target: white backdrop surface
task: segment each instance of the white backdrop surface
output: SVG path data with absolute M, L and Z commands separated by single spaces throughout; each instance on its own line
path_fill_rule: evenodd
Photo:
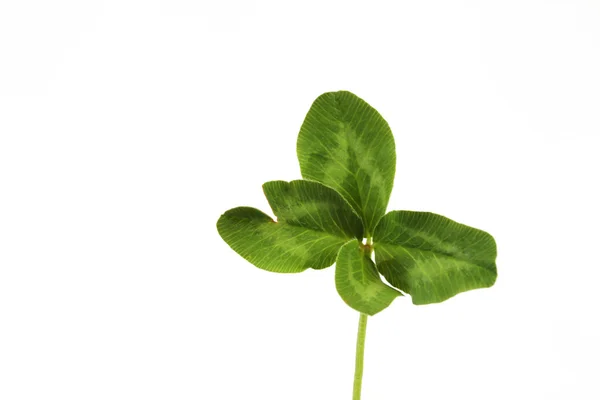
M 351 399 L 357 313 L 346 306 L 334 290 L 333 268 L 283 276 L 258 270 L 233 252 L 218 236 L 215 225 L 222 211 L 243 204 L 270 212 L 260 186 L 267 180 L 300 178 L 295 151 L 297 132 L 312 101 L 324 91 L 351 90 L 379 110 L 394 131 L 398 156 L 395 186 L 388 209 L 433 211 L 492 233 L 498 242 L 498 279 L 494 288 L 463 293 L 439 305 L 413 306 L 405 296 L 368 322 L 363 399 L 599 399 L 600 350 L 598 233 L 600 116 L 600 4 L 596 1 L 392 1 L 388 2 L 142 1 L 9 1 L 0 2 L 0 399 L 209 399 Z

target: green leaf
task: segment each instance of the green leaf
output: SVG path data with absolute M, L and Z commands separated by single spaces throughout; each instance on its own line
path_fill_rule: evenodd
M 256 209 L 248 207 L 241 207 L 230 210 L 223 214 L 217 223 L 217 227 L 221 236 L 230 247 L 247 260 L 259 268 L 274 272 L 300 272 L 308 268 L 320 269 L 333 265 L 340 247 L 349 240 L 355 237 L 362 237 L 362 222 L 347 203 L 337 192 L 317 182 L 299 181 L 286 182 L 274 181 L 263 184 L 264 192 L 275 214 L 278 218 L 277 223 L 267 215 Z
M 489 287 L 493 285 L 497 275 L 495 262 L 496 254 L 496 245 L 492 236 L 485 232 L 456 222 L 440 215 L 426 212 L 392 211 L 383 217 L 376 228 L 374 234 L 375 259 L 379 270 L 390 284 L 411 295 L 414 304 L 425 304 L 441 302 L 461 292 L 479 288 Z
M 354 94 L 344 91 L 326 93 L 318 97 L 312 105 L 302 125 L 297 142 L 297 153 L 303 178 L 320 182 L 336 190 L 348 201 L 364 222 L 366 236 L 370 236 L 378 221 L 385 213 L 394 180 L 396 159 L 394 139 L 387 123 L 376 110 Z
M 320 183 L 303 180 L 296 180 L 291 182 L 279 181 L 266 182 L 263 186 L 263 190 L 275 215 L 278 217 L 278 221 L 330 233 L 334 235 L 350 239 L 354 237 L 362 239 L 363 235 L 363 228 L 361 220 L 342 196 L 332 189 Z
M 239 207 L 227 211 L 218 219 L 217 228 L 224 241 L 241 256 L 259 268 L 273 272 L 288 273 L 301 272 L 309 268 L 324 268 L 334 263 L 339 247 L 348 240 L 325 232 L 312 230 L 302 227 L 273 221 L 269 216 L 256 209 L 248 207 Z
M 343 246 L 340 250 L 337 257 L 335 274 L 336 288 L 341 297 L 349 306 L 358 311 L 369 315 L 373 315 L 385 309 L 397 296 L 401 296 L 401 293 L 382 282 L 380 275 L 369 255 L 370 252 L 356 240 L 352 240 Z

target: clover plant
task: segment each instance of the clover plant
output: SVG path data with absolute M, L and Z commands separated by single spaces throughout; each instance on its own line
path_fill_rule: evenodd
M 309 268 L 324 269 L 335 263 L 335 287 L 345 303 L 360 313 L 357 343 L 353 399 L 360 399 L 367 317 L 382 311 L 397 297 L 410 294 L 413 304 L 420 305 L 441 302 L 461 292 L 492 286 L 496 279 L 496 246 L 493 237 L 487 233 L 433 213 L 412 211 L 386 211 L 394 180 L 396 165 L 395 142 L 388 124 L 374 108 L 352 93 L 342 91 L 323 94 L 314 101 L 301 127 L 297 142 L 297 153 L 303 179 L 289 182 L 271 181 L 264 184 L 263 191 L 277 220 L 255 208 L 240 207 L 229 210 L 220 217 L 217 224 L 219 234 L 232 249 L 258 268 L 279 273 L 299 273 Z

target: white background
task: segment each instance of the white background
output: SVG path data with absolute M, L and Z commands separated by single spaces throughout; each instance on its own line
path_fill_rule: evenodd
M 344 89 L 356 93 L 378 109 L 391 125 L 397 143 L 397 177 L 389 208 L 432 211 L 492 233 L 498 242 L 498 279 L 494 288 L 464 293 L 440 305 L 413 306 L 408 297 L 397 299 L 389 308 L 369 320 L 363 399 L 598 399 L 600 367 L 598 189 L 600 130 L 600 3 L 594 0 L 532 1 L 255 2 L 251 1 L 2 1 L 0 5 L 0 399 L 351 399 L 357 313 L 346 306 L 335 291 L 332 269 L 283 276 L 258 270 L 233 252 L 219 237 L 214 224 L 223 211 L 244 204 L 270 212 L 260 189 L 263 181 L 301 177 L 294 150 L 298 130 L 312 101 L 323 92 Z

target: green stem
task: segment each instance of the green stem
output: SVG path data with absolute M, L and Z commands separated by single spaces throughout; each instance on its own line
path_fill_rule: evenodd
M 361 396 L 362 379 L 363 371 L 364 350 L 365 344 L 367 321 L 367 314 L 362 313 L 360 314 L 356 350 L 355 373 L 354 379 L 353 400 L 360 400 Z

